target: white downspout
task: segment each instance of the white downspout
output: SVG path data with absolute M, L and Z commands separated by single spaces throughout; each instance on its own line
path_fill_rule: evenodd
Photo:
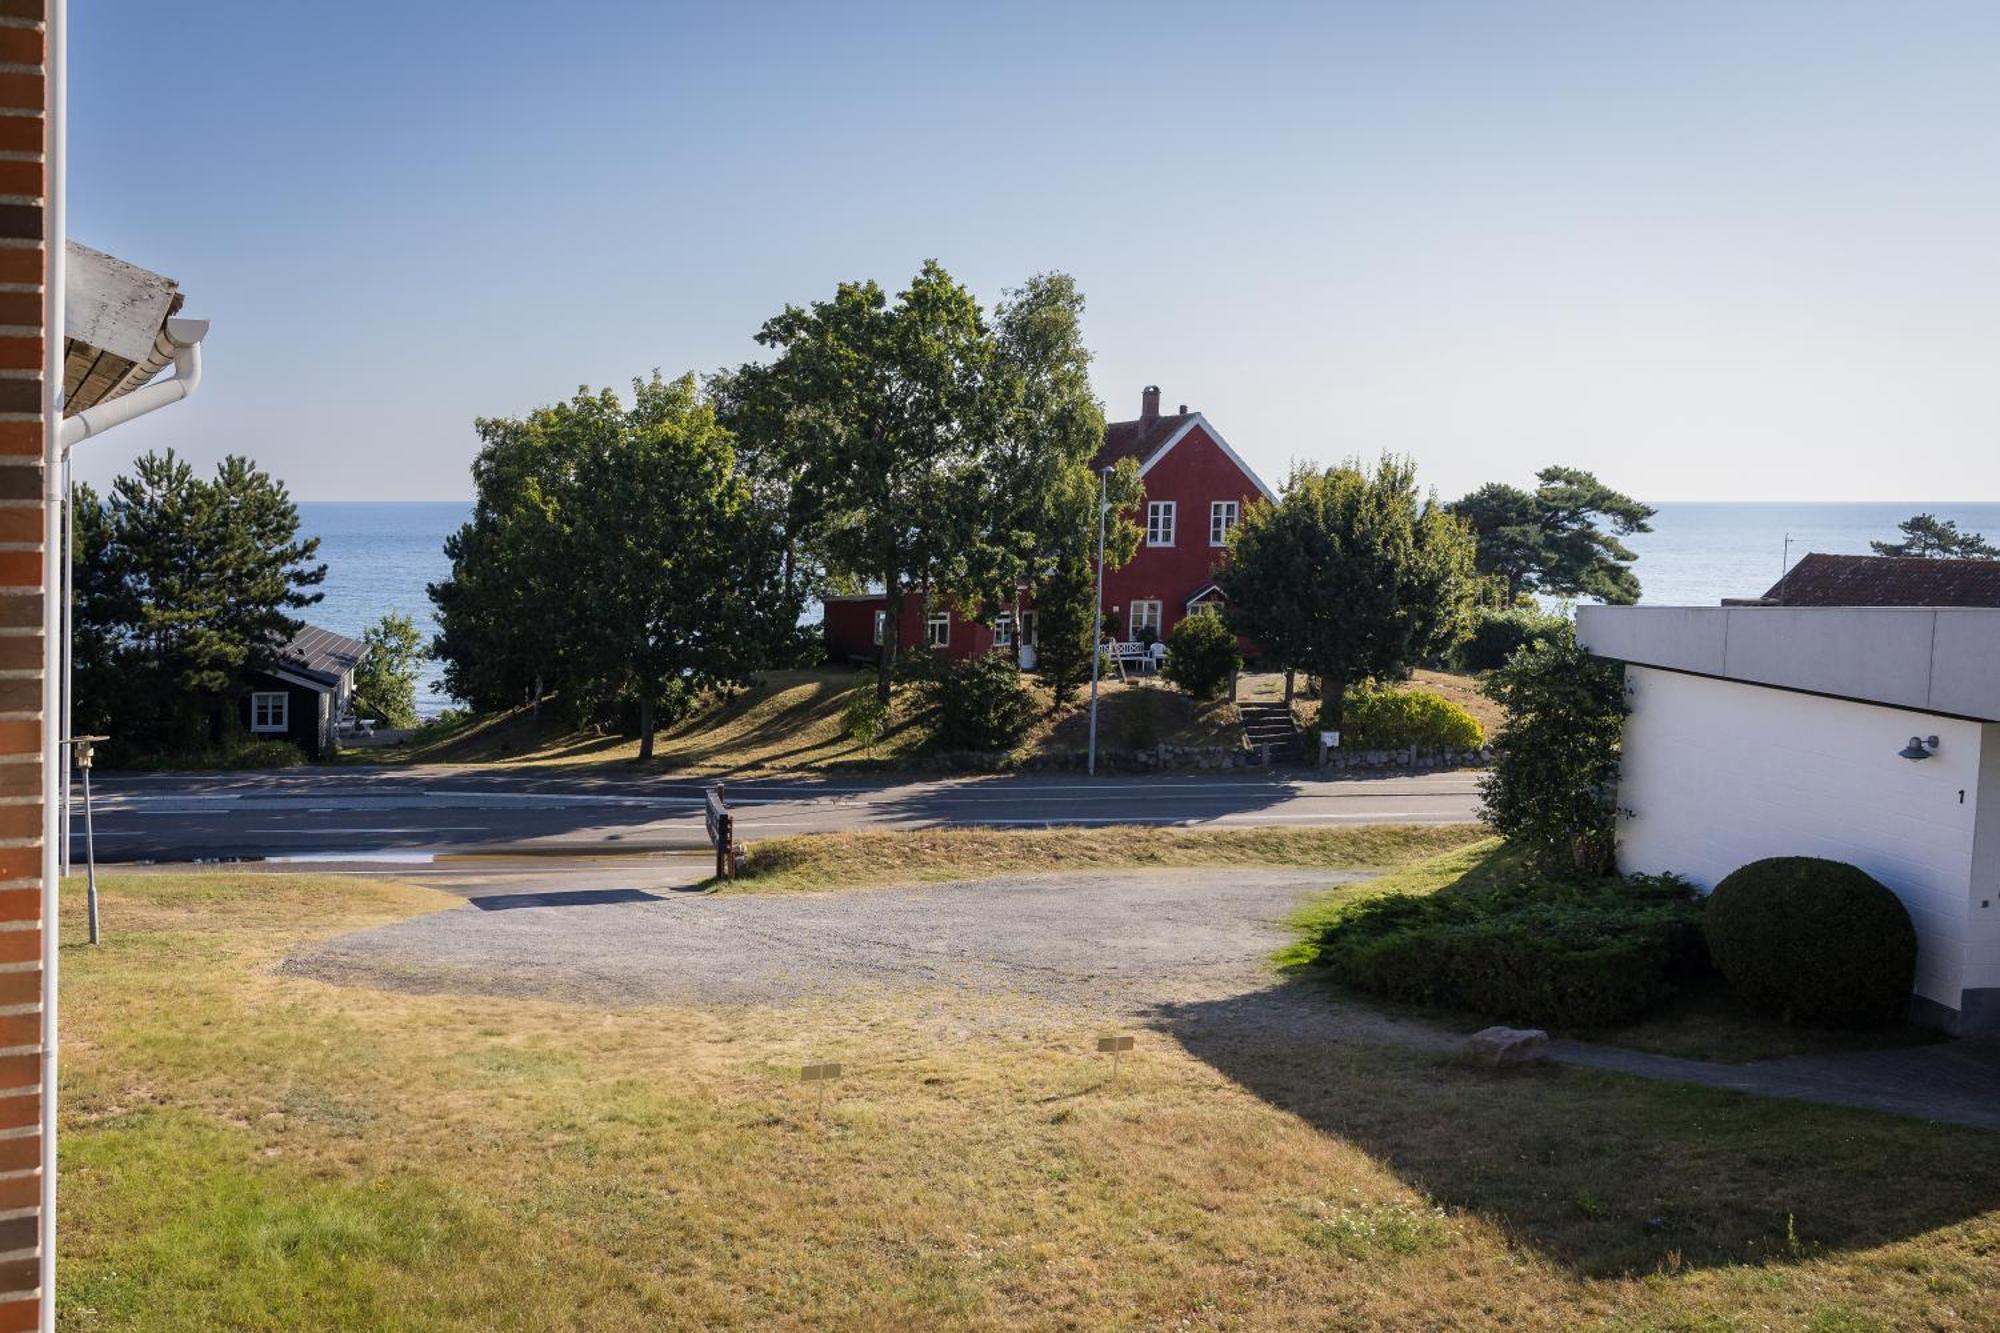
M 60 586 L 63 494 L 62 408 L 66 282 L 66 0 L 49 0 L 46 24 L 45 210 L 46 264 L 44 332 L 47 341 L 43 399 L 44 425 L 45 541 L 43 567 L 44 654 L 42 794 L 43 828 L 41 1133 L 40 1286 L 40 1328 L 46 1333 L 55 1330 L 56 1173 L 57 1165 L 59 846 L 61 833 L 57 778 L 62 769 L 61 688 L 55 651 L 63 626 L 66 589 Z
M 115 399 L 97 405 L 60 422 L 60 445 L 65 454 L 73 445 L 116 426 L 191 396 L 200 385 L 201 373 L 200 342 L 208 330 L 207 320 L 172 318 L 166 321 L 163 338 L 170 344 L 175 373 L 171 379 L 153 381 Z

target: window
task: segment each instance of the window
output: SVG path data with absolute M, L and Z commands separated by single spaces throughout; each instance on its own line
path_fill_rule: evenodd
M 1209 544 L 1213 547 L 1221 547 L 1227 544 L 1229 534 L 1237 524 L 1240 513 L 1240 506 L 1238 501 L 1216 501 L 1211 504 L 1211 511 Z
M 996 618 L 993 625 L 993 643 L 996 648 L 1012 647 L 1014 640 L 1014 619 L 1012 613 L 1001 613 Z
M 254 692 L 251 696 L 251 732 L 256 733 L 283 733 L 288 729 L 289 697 L 285 692 Z
M 926 625 L 927 643 L 933 647 L 948 647 L 950 634 L 950 615 L 947 611 L 928 614 Z
M 1030 647 L 1037 646 L 1037 612 L 1030 610 L 1022 612 L 1020 616 L 1020 634 L 1022 645 Z
M 1138 640 L 1149 630 L 1157 640 L 1160 632 L 1162 613 L 1162 602 L 1156 600 L 1134 600 L 1130 605 L 1130 632 L 1133 639 Z
M 885 610 L 878 609 L 873 612 L 873 643 L 878 647 L 884 644 L 887 614 Z
M 1176 501 L 1153 501 L 1148 504 L 1147 527 L 1147 546 L 1169 547 L 1175 544 Z

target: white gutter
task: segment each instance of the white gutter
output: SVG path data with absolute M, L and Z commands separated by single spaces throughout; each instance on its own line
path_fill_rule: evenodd
M 66 659 L 69 649 L 56 638 L 65 629 L 63 561 L 54 558 L 67 536 L 64 525 L 62 410 L 66 284 L 66 53 L 67 0 L 49 0 L 46 19 L 45 224 L 47 267 L 45 286 L 44 448 L 45 536 L 43 567 L 44 644 L 42 797 L 43 827 L 41 1132 L 40 1285 L 39 1327 L 45 1333 L 55 1330 L 58 1025 L 59 843 L 62 833 L 58 779 L 63 770 L 64 738 L 57 734 L 62 713 L 62 686 L 55 649 Z
M 191 396 L 199 386 L 201 378 L 200 342 L 209 328 L 206 320 L 171 318 L 166 321 L 158 343 L 172 358 L 175 369 L 173 378 L 153 381 L 110 401 L 99 404 L 60 422 L 60 447 L 64 453 L 78 443 L 111 428 Z

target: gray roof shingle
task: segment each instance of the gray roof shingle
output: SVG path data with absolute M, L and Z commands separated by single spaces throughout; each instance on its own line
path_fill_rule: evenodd
M 276 665 L 281 669 L 319 682 L 330 688 L 362 661 L 368 651 L 366 643 L 308 623 L 278 652 Z

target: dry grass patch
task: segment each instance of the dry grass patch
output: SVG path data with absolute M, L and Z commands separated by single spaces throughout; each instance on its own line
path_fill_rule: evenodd
M 861 745 L 845 733 L 845 710 L 856 693 L 874 690 L 874 674 L 843 668 L 771 671 L 756 686 L 711 699 L 683 719 L 656 732 L 654 769 L 700 776 L 748 776 L 821 770 L 890 769 L 909 765 L 923 755 L 932 740 L 927 717 L 916 705 L 913 688 L 899 686 L 887 732 L 873 745 Z M 526 708 L 448 724 L 401 745 L 348 752 L 347 761 L 369 764 L 388 762 L 547 765 L 632 764 L 638 754 L 638 738 L 574 730 L 556 721 L 553 705 L 538 719 Z M 1110 750 L 1148 749 L 1161 742 L 1186 746 L 1229 746 L 1241 743 L 1241 731 L 1233 704 L 1199 702 L 1157 681 L 1111 681 L 1100 686 L 1100 744 Z M 1024 677 L 1040 713 L 1016 755 L 1082 753 L 1086 747 L 1086 697 L 1079 695 L 1059 710 L 1037 677 Z
M 1483 826 L 1406 824 L 1311 828 L 1211 829 L 1149 825 L 1037 829 L 950 828 L 813 834 L 762 840 L 748 847 L 743 876 L 727 885 L 729 891 L 823 890 L 844 887 L 989 878 L 995 876 L 1114 868 L 1227 866 L 1386 869 L 1487 838 Z
M 1108 1083 L 1088 1013 L 1021 1025 L 1018 1004 L 938 991 L 784 1010 L 692 1008 L 599 1012 L 553 1003 L 349 990 L 272 971 L 291 944 L 443 906 L 443 895 L 382 882 L 220 875 L 105 878 L 107 945 L 66 949 L 61 1304 L 65 1329 L 1195 1328 L 1980 1327 L 2000 1297 L 2000 1166 L 1991 1135 L 1553 1070 L 1503 1077 L 1411 1055 L 1318 1041 L 1309 1025 L 1239 1022 L 1236 1000 L 1165 1015 Z M 822 1121 L 795 1070 L 822 1057 L 848 1066 Z

